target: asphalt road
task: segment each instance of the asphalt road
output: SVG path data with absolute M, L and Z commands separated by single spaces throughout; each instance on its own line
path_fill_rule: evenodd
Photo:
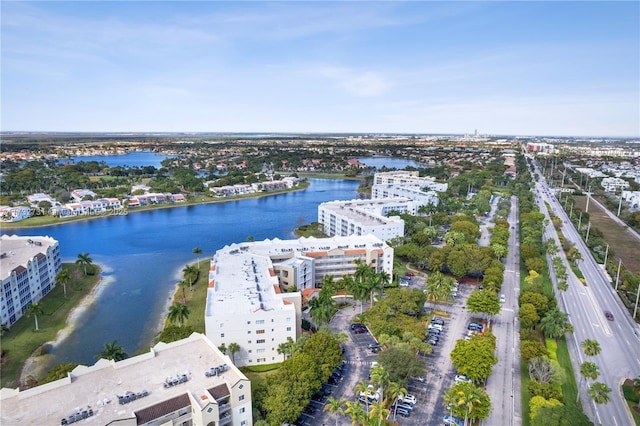
M 640 332 L 638 326 L 632 321 L 628 312 L 614 291 L 603 270 L 595 261 L 559 203 L 549 190 L 545 181 L 542 177 L 536 185 L 539 198 L 548 202 L 555 214 L 565 222 L 562 231 L 566 238 L 575 244 L 582 254 L 583 260 L 579 262 L 579 267 L 588 284 L 583 286 L 568 266 L 569 290 L 565 292 L 559 291 L 560 306 L 567 312 L 574 327 L 574 333 L 567 339 L 576 377 L 576 381 L 580 382 L 579 365 L 587 360 L 579 346 L 580 342 L 588 338 L 598 340 L 603 351 L 595 357 L 589 357 L 589 361 L 595 362 L 600 367 L 600 377 L 596 380 L 605 383 L 613 390 L 610 394 L 611 400 L 608 404 L 597 406 L 586 393 L 590 383 L 581 382 L 580 396 L 585 412 L 595 423 L 618 426 L 634 424 L 619 387 L 623 379 L 637 377 L 640 373 Z M 554 238 L 560 248 L 553 225 L 549 224 L 545 230 L 545 238 Z M 615 319 L 611 322 L 606 320 L 603 313 L 606 310 L 611 311 Z M 543 202 L 539 202 L 540 209 L 548 218 L 549 214 Z M 558 254 L 566 260 L 562 251 Z
M 507 426 L 522 424 L 520 365 L 519 332 L 519 325 L 517 318 L 520 275 L 519 270 L 519 241 L 517 221 L 518 217 L 518 210 L 517 199 L 514 195 L 511 199 L 511 206 L 508 221 L 511 229 L 508 244 L 508 253 L 505 264 L 505 272 L 501 293 L 505 295 L 505 301 L 500 313 L 493 320 L 493 332 L 496 337 L 496 355 L 499 360 L 487 381 L 486 388 L 492 403 L 492 410 L 488 419 L 482 423 L 486 425 Z

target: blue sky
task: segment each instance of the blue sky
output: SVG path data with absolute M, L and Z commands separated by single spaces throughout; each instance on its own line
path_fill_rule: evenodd
M 528 135 L 640 136 L 640 2 L 100 2 L 2 2 L 1 89 L 1 126 L 4 131 L 364 132 L 473 133 Z

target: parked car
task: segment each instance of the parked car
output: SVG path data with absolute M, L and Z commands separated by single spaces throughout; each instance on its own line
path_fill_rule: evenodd
M 405 417 L 409 417 L 410 415 L 410 411 L 406 409 L 400 407 L 396 409 L 396 414 Z
M 459 374 L 455 376 L 454 380 L 456 384 L 463 382 L 472 383 L 472 380 L 465 376 L 460 374 Z
M 465 422 L 461 419 L 457 417 L 449 415 L 444 415 L 443 420 L 444 425 L 449 426 L 463 426 Z
M 436 317 L 431 320 L 431 323 L 434 324 L 444 325 L 444 320 Z
M 351 329 L 351 330 L 355 330 L 357 328 L 364 328 L 365 326 L 363 324 L 359 323 L 354 323 L 350 325 Z
M 372 343 L 368 344 L 368 349 L 380 348 L 381 347 L 379 343 Z
M 356 328 L 354 331 L 355 334 L 363 334 L 367 333 L 367 330 L 364 328 Z
M 607 320 L 612 321 L 614 320 L 613 314 L 609 311 L 604 311 L 604 314 Z
M 500 297 L 500 303 L 505 303 L 506 299 L 505 295 L 503 294 L 501 294 Z
M 417 401 L 416 397 L 414 395 L 410 394 L 406 394 L 406 395 L 401 394 L 398 396 L 398 400 L 404 402 L 408 402 L 415 405 Z

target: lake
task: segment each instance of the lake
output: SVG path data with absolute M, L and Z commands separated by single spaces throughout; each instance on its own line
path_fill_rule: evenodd
M 141 152 L 132 152 L 121 155 L 106 155 L 84 156 L 74 156 L 69 159 L 74 163 L 83 162 L 89 162 L 94 161 L 99 162 L 105 162 L 110 167 L 115 167 L 119 166 L 127 168 L 128 167 L 139 167 L 152 166 L 158 168 L 162 167 L 161 163 L 164 159 L 173 157 L 167 155 L 159 154 L 152 152 L 145 151 Z M 60 160 L 63 162 L 68 162 L 68 160 Z
M 155 210 L 32 229 L 4 229 L 3 233 L 27 236 L 36 235 L 47 235 L 59 240 L 63 261 L 74 262 L 79 253 L 88 252 L 95 262 L 103 266 L 103 282 L 97 301 L 80 318 L 76 326 L 64 343 L 52 349 L 53 363 L 75 362 L 93 365 L 96 355 L 106 343 L 116 339 L 129 355 L 148 348 L 166 313 L 168 302 L 180 277 L 180 271 L 188 263 L 197 260 L 192 251 L 195 246 L 203 250 L 200 258 L 213 256 L 215 251 L 231 243 L 245 241 L 251 235 L 257 240 L 278 238 L 283 239 L 295 238 L 293 230 L 300 225 L 317 221 L 317 206 L 324 201 L 356 199 L 359 181 L 310 179 L 311 185 L 307 190 L 249 199 Z
M 365 157 L 361 158 L 358 158 L 358 161 L 364 164 L 369 167 L 374 167 L 377 169 L 381 169 L 383 166 L 389 169 L 396 169 L 401 170 L 408 166 L 418 168 L 422 168 L 427 167 L 423 164 L 421 164 L 412 160 L 408 160 L 399 158 L 389 157 Z

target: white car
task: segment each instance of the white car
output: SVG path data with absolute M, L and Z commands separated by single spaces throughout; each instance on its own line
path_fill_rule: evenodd
M 460 374 L 455 376 L 454 380 L 456 384 L 463 382 L 472 383 L 472 380 L 465 376 Z
M 404 402 L 408 402 L 415 405 L 417 401 L 416 397 L 414 395 L 408 394 L 404 395 L 400 394 L 398 397 L 398 400 Z
M 505 295 L 503 294 L 501 294 L 500 297 L 500 303 L 505 303 L 506 299 Z

